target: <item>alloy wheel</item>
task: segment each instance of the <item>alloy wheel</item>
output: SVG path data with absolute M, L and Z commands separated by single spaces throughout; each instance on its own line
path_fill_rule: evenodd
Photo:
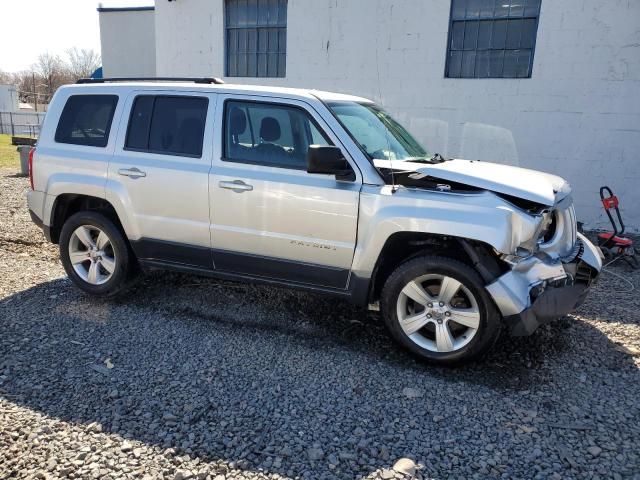
M 69 245 L 69 258 L 75 272 L 86 282 L 93 285 L 100 285 L 105 283 L 111 279 L 116 267 L 116 256 L 111 241 L 105 232 L 99 228 L 92 225 L 84 225 L 75 229 L 70 238 Z
M 479 329 L 481 316 L 477 300 L 470 290 L 459 281 L 452 277 L 440 274 L 427 274 L 416 278 L 406 284 L 398 296 L 397 305 L 397 316 L 400 326 L 406 335 L 417 345 L 432 352 L 444 353 L 457 351 L 467 345 L 474 337 Z

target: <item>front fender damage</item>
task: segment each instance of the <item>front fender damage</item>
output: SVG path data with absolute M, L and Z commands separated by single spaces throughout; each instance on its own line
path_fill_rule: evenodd
M 487 286 L 488 291 L 505 319 L 505 323 L 511 335 L 516 336 L 530 335 L 541 325 L 559 317 L 569 314 L 582 304 L 589 288 L 596 279 L 602 267 L 602 260 L 598 250 L 585 236 L 578 234 L 578 254 L 572 259 L 554 259 L 544 254 L 533 256 L 519 263 L 510 271 L 506 273 Z
M 393 192 L 390 186 L 376 186 L 364 185 L 361 194 L 358 227 L 358 240 L 353 262 L 353 273 L 364 278 L 370 277 L 377 261 L 388 239 L 399 233 L 412 233 L 443 236 L 479 242 L 487 245 L 500 254 L 514 254 L 517 247 L 531 237 L 535 232 L 539 222 L 537 218 L 519 209 L 491 192 L 479 191 L 471 193 L 443 192 L 402 187 Z

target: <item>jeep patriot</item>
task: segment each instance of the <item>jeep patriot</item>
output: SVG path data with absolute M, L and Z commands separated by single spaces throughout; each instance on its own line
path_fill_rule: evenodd
M 529 335 L 540 325 L 572 311 L 579 305 L 602 267 L 600 252 L 578 231 L 569 183 L 556 175 L 476 160 L 450 159 L 428 151 L 400 124 L 376 104 L 364 98 L 312 90 L 222 84 L 218 79 L 144 80 L 105 79 L 61 87 L 52 100 L 35 149 L 31 153 L 28 204 L 32 220 L 42 228 L 48 240 L 59 245 L 62 263 L 71 280 L 89 295 L 112 296 L 124 290 L 138 273 L 155 267 L 234 280 L 263 282 L 341 297 L 379 311 L 394 340 L 414 354 L 433 363 L 450 364 L 473 360 L 492 347 L 502 330 L 514 335 Z

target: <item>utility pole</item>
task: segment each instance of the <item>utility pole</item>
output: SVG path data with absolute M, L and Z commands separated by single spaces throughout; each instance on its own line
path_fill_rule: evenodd
M 38 111 L 38 103 L 36 89 L 35 78 L 35 74 L 36 73 L 32 72 L 32 83 L 33 89 L 34 103 L 34 107 L 36 114 Z

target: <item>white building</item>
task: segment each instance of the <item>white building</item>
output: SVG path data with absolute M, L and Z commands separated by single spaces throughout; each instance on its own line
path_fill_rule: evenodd
M 579 218 L 589 228 L 607 226 L 597 192 L 601 185 L 609 185 L 622 200 L 623 214 L 631 230 L 640 230 L 640 1 L 614 0 L 263 0 L 155 0 L 156 75 L 161 76 L 222 76 L 225 81 L 308 87 L 356 94 L 374 99 L 391 112 L 431 151 L 448 156 L 496 161 L 553 172 L 571 180 Z M 112 75 L 108 68 L 104 42 L 105 75 Z
M 151 77 L 156 75 L 156 52 L 154 7 L 106 8 L 98 7 L 101 43 L 101 53 L 103 65 L 103 76 L 108 77 Z
M 0 84 L 0 112 L 16 112 L 19 108 L 19 100 L 16 86 L 8 84 Z

